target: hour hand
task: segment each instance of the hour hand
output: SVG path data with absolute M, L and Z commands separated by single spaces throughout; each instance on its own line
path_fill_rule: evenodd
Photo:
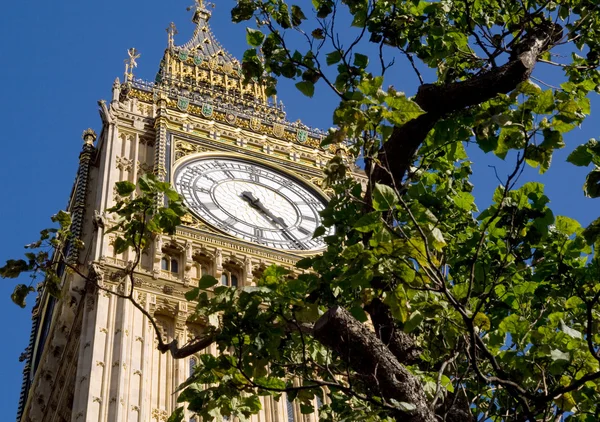
M 275 224 L 279 225 L 284 228 L 288 226 L 282 218 L 276 216 L 266 208 L 259 198 L 256 198 L 252 192 L 244 191 L 241 195 L 242 199 L 248 202 L 252 207 L 257 209 L 270 219 Z
M 250 206 L 257 209 L 268 217 L 276 223 L 278 223 L 277 219 L 260 201 L 260 199 L 255 197 L 253 193 L 248 191 L 244 191 L 241 195 L 242 199 L 249 203 Z
M 260 203 L 260 199 L 256 198 L 253 194 L 254 193 L 247 191 L 245 191 L 241 193 L 241 195 L 242 199 L 246 200 L 251 206 L 255 207 L 260 208 L 258 204 Z

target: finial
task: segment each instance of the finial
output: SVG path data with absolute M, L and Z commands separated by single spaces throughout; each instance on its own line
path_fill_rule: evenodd
M 211 16 L 211 12 L 207 9 L 207 5 L 213 8 L 215 7 L 214 3 L 206 2 L 206 4 L 204 0 L 195 0 L 195 5 L 187 8 L 188 11 L 195 8 L 195 12 L 192 21 L 197 24 L 203 21 L 205 22 L 208 21 Z
M 174 23 L 175 22 L 171 22 L 169 26 L 166 30 L 168 34 L 168 47 L 170 48 L 174 46 L 174 36 L 179 33 L 178 32 Z
M 82 137 L 84 141 L 85 145 L 89 145 L 92 146 L 95 141 L 97 137 L 97 136 L 94 130 L 90 128 L 87 129 L 83 131 Z
M 142 55 L 138 54 L 138 53 L 136 48 L 129 48 L 128 51 L 129 58 L 124 60 L 125 64 L 125 81 L 129 81 L 133 80 L 133 69 L 138 66 L 136 60 Z

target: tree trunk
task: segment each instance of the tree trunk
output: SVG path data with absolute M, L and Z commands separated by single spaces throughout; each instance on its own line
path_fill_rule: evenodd
M 436 422 L 436 416 L 430 409 L 420 381 L 404 367 L 385 345 L 363 324 L 358 321 L 347 311 L 339 306 L 335 306 L 319 319 L 314 326 L 314 337 L 324 345 L 336 353 L 369 384 L 373 391 L 377 391 L 387 401 L 395 400 L 415 406 L 414 411 L 406 412 L 399 410 L 398 415 L 402 415 L 401 420 L 409 422 Z

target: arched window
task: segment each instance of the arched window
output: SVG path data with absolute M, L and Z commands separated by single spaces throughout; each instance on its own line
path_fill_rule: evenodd
M 225 269 L 222 274 L 221 277 L 221 284 L 224 286 L 234 287 L 238 287 L 238 275 L 237 271 L 233 270 Z
M 177 274 L 179 273 L 179 269 L 178 260 L 174 258 L 172 258 L 168 256 L 164 256 L 161 260 L 161 268 L 163 271 L 167 271 L 173 273 L 173 274 Z
M 171 259 L 171 263 L 170 261 L 171 266 L 170 267 L 170 271 L 173 273 L 178 273 L 179 271 L 178 265 L 178 261 L 175 259 Z
M 206 275 L 214 275 L 213 264 L 210 257 L 203 253 L 196 253 L 193 257 L 194 264 L 193 268 L 192 277 L 199 279 Z

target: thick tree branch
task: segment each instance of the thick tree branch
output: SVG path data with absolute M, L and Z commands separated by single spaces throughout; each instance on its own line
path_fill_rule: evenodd
M 380 393 L 386 401 L 395 400 L 399 402 L 409 403 L 415 406 L 415 410 L 403 416 L 402 420 L 409 422 L 431 422 L 436 421 L 436 417 L 430 408 L 419 380 L 402 365 L 383 342 L 376 337 L 374 333 L 358 321 L 347 311 L 336 305 L 331 309 L 316 322 L 314 329 L 314 337 L 324 345 L 341 356 L 349 357 L 347 362 L 367 383 L 378 386 Z
M 423 84 L 419 88 L 414 101 L 427 113 L 416 118 L 399 127 L 395 127 L 391 136 L 379 153 L 379 158 L 383 166 L 389 169 L 396 184 L 400 186 L 415 154 L 429 132 L 442 117 L 492 99 L 497 95 L 511 92 L 522 82 L 529 78 L 540 55 L 562 37 L 562 26 L 548 23 L 537 27 L 513 47 L 511 58 L 507 63 L 464 81 L 439 85 L 433 84 Z M 386 170 L 379 167 L 373 173 L 373 180 L 391 184 L 392 182 Z
M 364 308 L 369 314 L 377 335 L 380 340 L 388 347 L 401 364 L 411 364 L 416 362 L 421 354 L 421 350 L 415 343 L 413 337 L 405 333 L 401 330 L 397 328 L 388 306 L 379 299 L 377 298 Z

